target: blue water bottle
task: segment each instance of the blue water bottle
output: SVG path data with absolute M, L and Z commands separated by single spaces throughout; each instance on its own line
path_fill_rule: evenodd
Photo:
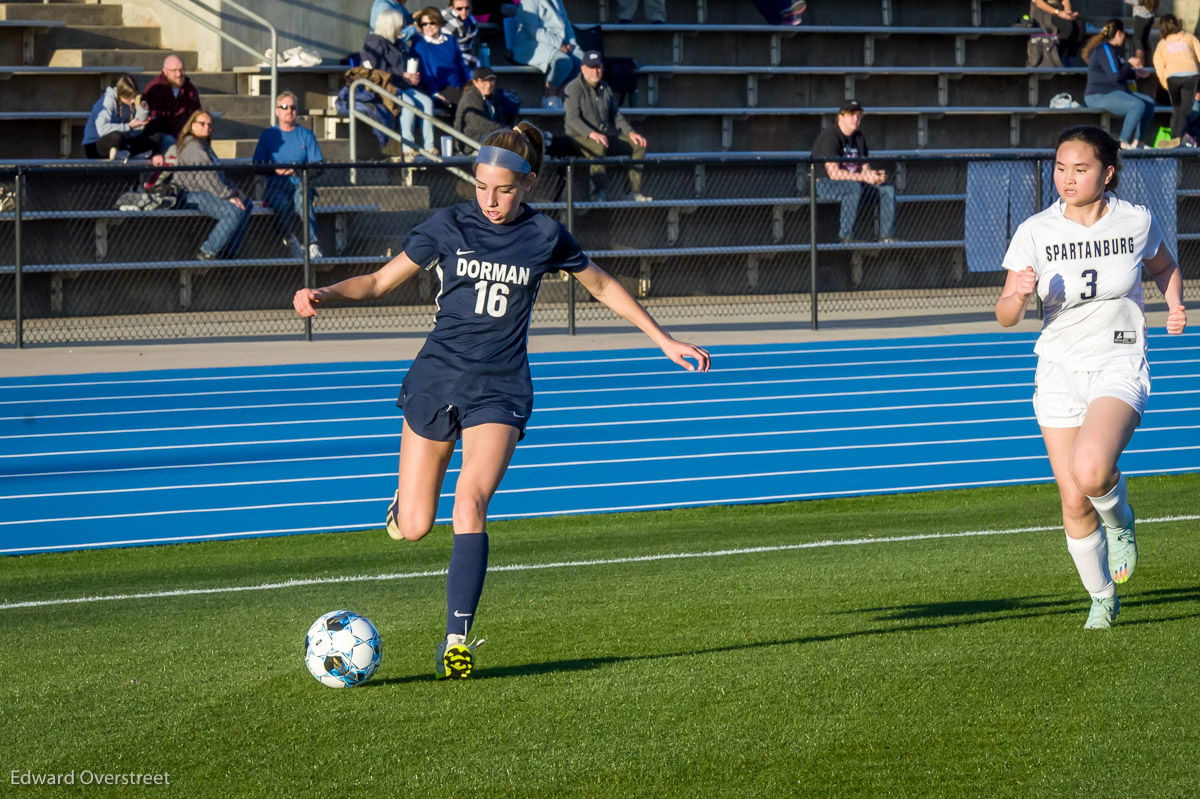
M 490 50 L 487 44 L 483 43 L 480 47 L 479 52 L 479 62 L 481 66 L 490 67 Z

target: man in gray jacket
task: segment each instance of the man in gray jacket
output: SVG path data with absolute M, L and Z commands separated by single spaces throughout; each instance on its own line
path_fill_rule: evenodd
M 580 75 L 565 86 L 565 129 L 583 155 L 598 158 L 609 156 L 631 156 L 636 162 L 629 167 L 630 198 L 640 202 L 653 199 L 641 193 L 642 165 L 638 163 L 645 155 L 647 140 L 633 129 L 618 109 L 617 100 L 611 88 L 603 79 L 603 59 L 597 51 L 588 51 L 583 58 Z M 607 199 L 608 179 L 604 165 L 593 165 L 590 169 L 592 184 L 592 199 L 602 201 Z

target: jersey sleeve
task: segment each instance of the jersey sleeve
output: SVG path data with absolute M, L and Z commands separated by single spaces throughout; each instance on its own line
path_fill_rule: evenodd
M 1018 227 L 1008 247 L 1002 263 L 1003 268 L 1015 272 L 1023 271 L 1027 267 L 1032 267 L 1037 271 L 1036 245 L 1033 240 L 1031 227 L 1026 223 L 1022 223 Z
M 551 260 L 553 270 L 564 270 L 572 273 L 582 271 L 591 261 L 569 231 L 560 223 L 558 233 L 558 237 Z
M 1165 241 L 1165 237 L 1158 220 L 1151 215 L 1147 236 L 1145 248 L 1143 252 L 1143 260 L 1149 260 L 1155 256 Z
M 438 260 L 440 255 L 440 242 L 446 238 L 447 212 L 443 211 L 436 214 L 410 231 L 402 245 L 402 251 L 415 263 L 423 269 L 428 270 L 432 268 Z

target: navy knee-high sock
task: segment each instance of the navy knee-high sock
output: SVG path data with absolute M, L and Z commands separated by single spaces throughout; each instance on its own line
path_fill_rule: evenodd
M 472 625 L 483 587 L 487 567 L 488 551 L 488 536 L 485 532 L 474 534 L 455 534 L 446 585 L 447 603 L 447 634 L 467 635 Z

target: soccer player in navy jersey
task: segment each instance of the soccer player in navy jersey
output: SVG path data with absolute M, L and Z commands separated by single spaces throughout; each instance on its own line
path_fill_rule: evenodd
M 404 379 L 398 402 L 404 413 L 399 465 L 399 486 L 387 513 L 387 530 L 393 539 L 419 540 L 432 529 L 444 476 L 458 438 L 463 440 L 462 464 L 457 482 L 452 514 L 454 541 L 447 579 L 447 637 L 436 646 L 435 673 L 438 678 L 466 678 L 472 670 L 473 650 L 482 641 L 466 643 L 483 587 L 488 555 L 487 511 L 534 407 L 527 353 L 528 328 L 540 281 L 546 274 L 568 270 L 594 297 L 646 333 L 671 360 L 690 371 L 708 371 L 711 359 L 705 349 L 673 339 L 619 283 L 589 260 L 565 227 L 525 205 L 542 164 L 543 138 L 537 128 L 522 122 L 518 127 L 489 134 L 475 161 L 476 200 L 443 209 L 410 232 L 400 254 L 374 273 L 354 277 L 325 288 L 298 290 L 293 303 L 300 316 L 311 317 L 324 302 L 372 300 L 383 296 L 423 269 L 434 271 L 439 281 L 435 326 Z

